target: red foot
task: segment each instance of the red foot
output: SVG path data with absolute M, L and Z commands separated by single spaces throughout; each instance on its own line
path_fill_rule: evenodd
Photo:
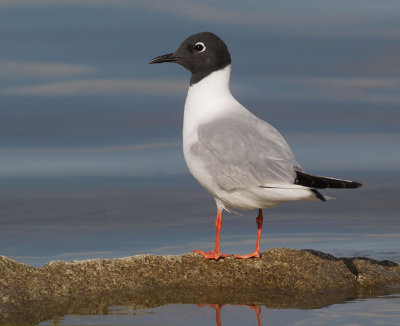
M 251 305 L 247 306 L 252 310 L 256 312 L 257 316 L 258 315 L 261 313 L 261 309 L 260 306 Z
M 224 304 L 198 304 L 199 307 L 203 308 L 207 306 L 211 307 L 217 310 L 221 308 Z
M 259 250 L 255 250 L 254 252 L 246 255 L 234 255 L 235 258 L 243 259 L 254 258 L 259 258 L 261 257 L 260 252 Z
M 206 252 L 199 250 L 194 250 L 191 252 L 201 254 L 204 258 L 211 259 L 219 260 L 220 258 L 224 258 L 232 256 L 231 254 L 221 254 L 221 252 L 219 251 L 215 252 L 214 250 L 208 251 L 210 252 Z

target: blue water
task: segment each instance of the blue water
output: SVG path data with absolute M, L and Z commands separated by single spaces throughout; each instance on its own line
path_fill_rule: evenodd
M 118 178 L 114 177 L 100 178 L 58 178 L 4 179 L 0 197 L 1 217 L 0 242 L 1 254 L 35 266 L 40 266 L 52 260 L 64 260 L 120 257 L 143 253 L 164 254 L 180 254 L 196 249 L 212 249 L 215 235 L 214 222 L 216 211 L 215 203 L 209 194 L 188 175 L 184 177 Z M 366 184 L 363 188 L 356 190 L 325 191 L 337 199 L 326 202 L 292 202 L 266 211 L 261 245 L 263 250 L 274 247 L 309 248 L 320 250 L 339 256 L 365 256 L 373 258 L 400 261 L 400 241 L 399 202 L 400 188 L 392 183 L 394 176 L 375 175 L 358 176 Z M 252 251 L 256 235 L 256 211 L 243 211 L 241 215 L 224 212 L 221 243 L 222 251 L 229 253 L 244 253 Z
M 155 308 L 143 309 L 130 306 L 111 306 L 101 315 L 68 315 L 56 320 L 43 322 L 39 325 L 152 325 L 156 326 L 177 325 L 188 325 L 192 326 L 203 325 L 214 325 L 218 326 L 225 325 L 306 325 L 315 326 L 319 325 L 338 326 L 362 325 L 366 326 L 379 325 L 394 326 L 399 324 L 400 320 L 399 306 L 400 302 L 400 295 L 390 295 L 367 299 L 359 299 L 316 309 L 276 309 L 260 305 L 232 304 L 223 305 L 213 304 L 196 305 L 190 304 L 172 304 Z

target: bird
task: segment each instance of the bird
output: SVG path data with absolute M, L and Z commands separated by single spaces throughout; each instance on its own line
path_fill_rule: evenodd
M 296 160 L 288 144 L 280 133 L 271 125 L 254 115 L 234 98 L 229 87 L 231 71 L 231 56 L 227 46 L 221 38 L 210 32 L 200 32 L 186 38 L 174 52 L 155 57 L 148 62 L 152 64 L 169 62 L 179 64 L 191 72 L 190 82 L 184 107 L 183 128 L 183 154 L 189 170 L 193 176 L 213 197 L 217 207 L 215 249 L 207 252 L 200 250 L 192 250 L 205 258 L 217 260 L 231 256 L 220 252 L 220 234 L 222 226 L 222 211 L 227 211 L 259 209 L 256 219 L 257 227 L 257 236 L 255 250 L 249 254 L 232 256 L 243 259 L 261 258 L 260 244 L 263 221 L 263 209 L 269 209 L 285 202 L 300 200 L 326 201 L 328 199 L 317 189 L 334 188 L 357 188 L 363 185 L 358 182 L 307 174 Z

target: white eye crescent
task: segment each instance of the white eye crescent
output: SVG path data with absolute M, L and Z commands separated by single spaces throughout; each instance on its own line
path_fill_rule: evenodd
M 202 42 L 197 42 L 194 47 L 194 50 L 198 52 L 199 53 L 204 52 L 206 49 L 206 47 L 204 43 Z

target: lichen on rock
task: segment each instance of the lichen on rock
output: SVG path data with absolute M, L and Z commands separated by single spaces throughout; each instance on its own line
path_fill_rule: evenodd
M 91 296 L 101 293 L 117 293 L 123 291 L 137 292 L 172 289 L 190 291 L 226 290 L 247 293 L 265 291 L 283 291 L 312 293 L 334 291 L 352 291 L 355 287 L 374 288 L 400 285 L 400 267 L 394 262 L 380 262 L 365 258 L 337 258 L 331 255 L 311 250 L 298 250 L 278 248 L 265 251 L 260 259 L 241 260 L 231 257 L 216 261 L 208 260 L 196 254 L 186 254 L 175 256 L 142 255 L 115 259 L 101 259 L 67 262 L 57 261 L 51 262 L 39 268 L 16 262 L 4 256 L 0 256 L 0 305 L 17 306 L 29 302 L 36 302 L 62 298 Z

